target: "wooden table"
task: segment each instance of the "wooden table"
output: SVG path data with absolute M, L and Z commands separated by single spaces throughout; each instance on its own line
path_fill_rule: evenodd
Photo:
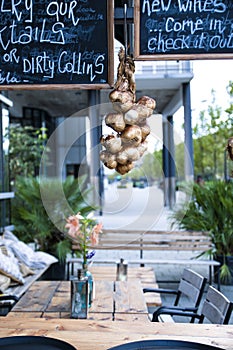
M 148 310 L 142 290 L 141 282 L 135 278 L 128 281 L 109 281 L 98 280 L 94 282 L 95 292 L 94 300 L 88 314 L 88 319 L 97 320 L 107 320 L 111 321 L 120 320 L 129 320 L 134 321 L 149 322 L 148 317 Z M 56 318 L 70 318 L 70 294 L 71 285 L 70 281 L 37 281 L 32 285 L 20 300 L 16 304 L 8 315 L 15 316 L 23 318 L 28 317 L 34 317 L 39 318 L 43 317 Z
M 157 285 L 154 269 L 151 267 L 136 267 L 128 266 L 127 280 L 136 279 L 141 280 L 142 287 L 158 288 L 158 283 Z M 116 266 L 98 266 L 92 265 L 89 269 L 92 273 L 94 277 L 94 280 L 115 280 L 116 276 Z M 159 293 L 147 293 L 144 295 L 146 302 L 147 306 L 152 307 L 150 306 L 156 307 L 162 305 L 161 297 Z
M 217 346 L 227 350 L 232 350 L 233 346 L 233 327 L 232 325 L 192 324 L 187 323 L 183 324 L 175 323 L 161 323 L 118 321 L 113 322 L 105 321 L 59 319 L 18 318 L 9 316 L 0 318 L 1 325 L 0 330 L 0 337 L 26 335 L 46 336 L 62 340 L 72 344 L 77 350 L 105 350 L 117 345 L 134 341 L 150 339 L 170 339 L 190 341 Z

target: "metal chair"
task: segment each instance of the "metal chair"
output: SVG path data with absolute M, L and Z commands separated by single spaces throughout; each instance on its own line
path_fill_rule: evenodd
M 144 293 L 151 292 L 156 292 L 162 294 L 171 294 L 176 296 L 173 305 L 169 306 L 162 306 L 157 309 L 153 314 L 152 321 L 154 322 L 159 321 L 158 317 L 162 314 L 167 314 L 167 308 L 171 313 L 171 310 L 178 311 L 176 310 L 185 311 L 189 311 L 193 313 L 198 311 L 198 308 L 200 304 L 204 290 L 207 280 L 206 278 L 194 271 L 190 269 L 185 268 L 184 270 L 177 290 L 170 289 L 156 288 L 158 289 L 150 288 L 144 288 L 143 291 Z M 189 303 L 191 300 L 192 305 L 185 306 L 181 307 L 180 302 L 185 298 L 183 297 L 188 297 Z M 194 318 L 191 317 L 190 323 L 194 323 Z
M 205 300 L 204 300 L 200 314 L 184 310 L 180 310 L 168 309 L 162 311 L 166 314 L 180 316 L 191 317 L 194 321 L 197 319 L 199 323 L 203 323 L 206 318 L 210 323 L 217 324 L 228 324 L 230 319 L 233 308 L 233 303 L 225 296 L 219 291 L 215 287 L 209 286 Z M 153 319 L 156 321 L 158 319 Z

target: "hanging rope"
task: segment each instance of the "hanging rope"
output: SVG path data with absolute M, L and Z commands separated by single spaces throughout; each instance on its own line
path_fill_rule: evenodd
M 127 25 L 127 1 L 125 1 L 124 4 L 124 40 L 125 56 L 125 60 L 126 62 L 128 47 L 128 40 Z

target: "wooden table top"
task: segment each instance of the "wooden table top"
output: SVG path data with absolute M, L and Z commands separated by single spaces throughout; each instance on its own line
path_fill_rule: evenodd
M 149 322 L 148 317 L 148 310 L 142 290 L 140 281 L 136 279 L 132 279 L 128 281 L 116 281 L 98 280 L 94 282 L 95 292 L 94 301 L 88 311 L 88 319 L 99 320 L 107 320 L 111 321 L 120 320 L 127 320 Z M 71 285 L 70 281 L 36 281 L 21 298 L 16 304 L 8 315 L 12 316 L 27 317 L 34 317 L 38 318 L 42 317 L 59 318 L 70 318 L 71 290 Z
M 127 278 L 128 280 L 133 279 L 137 279 L 141 281 L 143 283 L 156 283 L 156 280 L 154 271 L 152 267 L 136 267 L 128 266 Z M 95 280 L 115 280 L 116 278 L 117 267 L 115 266 L 101 266 L 97 265 L 96 267 L 93 263 L 93 265 L 89 267 L 90 272 L 92 273 Z
M 142 288 L 149 287 L 154 288 L 158 288 L 158 283 L 157 285 L 154 269 L 151 267 L 136 267 L 128 266 L 127 280 L 136 279 L 141 280 Z M 98 266 L 92 265 L 89 269 L 93 275 L 95 280 L 116 280 L 116 273 L 117 269 L 116 266 Z M 161 306 L 162 302 L 161 297 L 159 293 L 147 293 L 143 296 L 145 297 L 147 306 L 154 307 Z
M 65 319 L 25 318 L 8 317 L 1 317 L 0 337 L 28 335 L 39 336 L 46 336 L 62 340 L 69 343 L 79 350 L 106 350 L 114 346 L 134 341 L 150 339 L 169 339 L 189 341 L 217 346 L 226 350 L 232 350 L 233 346 L 233 325 L 219 325 L 179 323 L 160 323 L 121 321 L 110 322 L 106 321 L 80 320 Z

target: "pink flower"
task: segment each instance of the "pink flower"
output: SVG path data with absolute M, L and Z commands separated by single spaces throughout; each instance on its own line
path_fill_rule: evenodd
M 94 251 L 90 252 L 89 251 L 90 248 L 95 245 L 98 245 L 99 241 L 99 235 L 102 231 L 102 223 L 96 223 L 96 220 L 92 219 L 92 214 L 90 214 L 86 217 L 81 216 L 79 212 L 78 214 L 70 216 L 66 220 L 65 228 L 68 229 L 67 234 L 72 241 L 75 245 L 77 255 L 82 256 L 84 266 L 87 262 L 87 259 L 92 259 Z
M 99 235 L 102 231 L 102 227 L 103 227 L 102 223 L 99 223 L 94 226 L 92 230 L 90 240 L 91 238 L 91 244 L 94 245 L 98 245 L 99 241 Z
M 80 225 L 79 220 L 84 218 L 80 215 L 80 213 L 79 213 L 76 215 L 70 216 L 67 220 L 66 218 L 67 224 L 66 223 L 65 228 L 69 228 L 68 233 L 71 237 L 76 238 L 78 235 L 79 237 L 79 231 Z

